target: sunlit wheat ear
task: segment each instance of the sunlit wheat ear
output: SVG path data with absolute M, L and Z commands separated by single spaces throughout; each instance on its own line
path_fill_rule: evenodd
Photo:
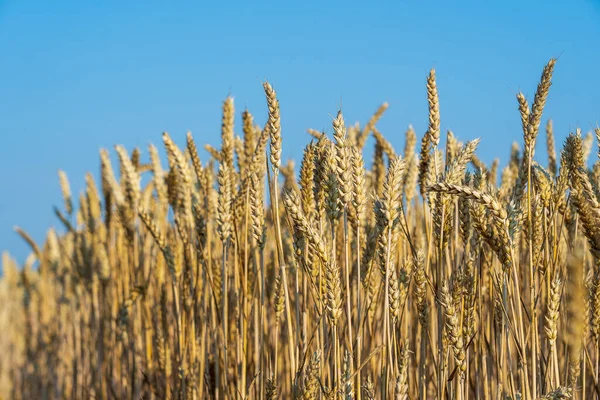
M 285 305 L 284 288 L 282 279 L 281 274 L 278 274 L 275 281 L 275 289 L 273 298 L 275 315 L 276 317 L 276 322 L 278 325 L 281 321 L 281 316 L 283 313 Z
M 399 371 L 396 382 L 395 393 L 395 399 L 400 400 L 405 400 L 408 398 L 409 386 L 409 379 L 410 357 L 408 346 L 404 344 L 401 351 L 398 362 L 399 364 Z
M 470 162 L 473 155 L 481 139 L 476 139 L 468 142 L 465 145 L 459 152 L 452 161 L 447 167 L 446 173 L 444 179 L 448 183 L 459 184 L 462 180 L 468 164 Z
M 444 249 L 448 242 L 454 222 L 453 213 L 453 203 L 451 197 L 438 193 L 436 200 L 433 217 L 435 229 L 434 232 L 438 246 L 442 245 Z M 447 157 L 450 161 L 446 168 L 443 178 L 445 182 L 459 184 L 463 179 L 467 166 L 470 161 L 479 142 L 479 139 L 471 140 L 459 150 L 453 149 L 447 151 Z M 458 147 L 458 143 L 450 146 Z
M 318 140 L 319 139 L 326 134 L 323 132 L 321 132 L 315 129 L 309 128 L 308 130 L 307 128 L 307 133 L 314 138 Z
M 588 287 L 589 296 L 588 300 L 589 306 L 589 321 L 591 334 L 596 338 L 600 338 L 600 274 L 596 271 L 589 280 Z
M 583 141 L 580 130 L 577 130 L 576 133 L 572 133 L 567 136 L 562 152 L 565 154 L 566 160 L 568 164 L 569 170 L 576 170 L 584 167 L 584 160 Z
M 391 159 L 395 158 L 396 157 L 396 153 L 392 145 L 391 144 L 384 136 L 381 132 L 375 128 L 373 128 L 373 135 L 376 141 L 381 147 L 384 153 Z
M 33 251 L 33 252 L 38 259 L 41 259 L 42 253 L 40 249 L 36 243 L 27 232 L 26 232 L 21 228 L 17 226 L 14 226 L 14 231 L 30 246 Z
M 357 224 L 360 224 L 363 218 L 367 201 L 366 194 L 366 181 L 364 160 L 361 153 L 357 148 L 353 148 L 351 154 L 352 166 L 352 180 L 353 192 L 352 201 L 355 211 L 355 216 Z
M 91 223 L 90 229 L 95 230 L 100 219 L 102 214 L 102 208 L 100 196 L 95 182 L 92 174 L 88 172 L 85 177 L 86 185 L 85 195 L 89 210 L 91 220 L 90 225 Z
M 464 342 L 460 325 L 458 311 L 454 306 L 454 302 L 448 288 L 447 282 L 444 282 L 441 289 L 441 300 L 445 312 L 447 333 L 451 344 L 456 364 L 459 370 L 459 375 L 461 379 L 464 379 L 464 373 L 466 370 L 466 362 L 465 357 Z
M 71 191 L 69 181 L 67 176 L 65 172 L 61 170 L 58 171 L 60 186 L 65 206 L 65 211 L 69 214 L 73 214 L 73 205 Z
M 431 69 L 427 79 L 427 97 L 429 108 L 429 127 L 427 133 L 430 137 L 433 147 L 437 147 L 440 139 L 440 122 L 439 101 L 436 80 L 436 74 L 435 69 Z
M 316 148 L 312 142 L 305 147 L 302 160 L 300 167 L 300 174 L 299 179 L 300 191 L 302 207 L 304 214 L 310 217 L 316 212 L 315 207 L 316 205 L 315 200 L 314 179 L 315 171 L 314 160 L 316 153 Z
M 233 174 L 234 170 L 234 105 L 232 97 L 227 97 L 223 103 L 222 112 L 221 139 L 221 162 L 227 164 L 228 172 Z
M 500 159 L 496 158 L 492 161 L 492 165 L 490 167 L 488 175 L 488 182 L 489 186 L 493 188 L 497 188 L 497 180 L 499 164 L 499 160 Z
M 192 195 L 191 197 L 192 183 L 191 174 L 189 169 L 189 165 L 180 149 L 175 144 L 167 132 L 163 132 L 163 142 L 167 151 L 167 154 L 172 170 L 176 175 L 174 190 L 173 190 L 177 200 L 178 209 L 176 211 L 182 214 L 182 218 L 190 227 L 193 225 L 192 204 Z
M 343 395 L 345 399 L 354 399 L 354 389 L 353 380 L 351 379 L 352 373 L 352 363 L 351 354 L 349 350 L 345 349 L 343 361 L 342 386 L 343 385 L 342 389 Z
M 269 112 L 269 119 L 268 119 L 270 138 L 270 159 L 274 176 L 278 175 L 281 162 L 282 143 L 281 134 L 281 127 L 279 102 L 276 96 L 276 93 L 270 83 L 266 82 L 263 85 L 267 100 L 267 104 Z
M 405 144 L 403 153 L 403 157 L 407 162 L 407 173 L 406 173 L 403 185 L 403 190 L 406 194 L 407 201 L 410 202 L 414 196 L 414 192 L 416 188 L 416 181 L 418 174 L 418 160 L 415 153 L 417 137 L 412 125 L 409 125 L 407 130 L 405 133 Z
M 551 81 L 556 61 L 553 57 L 544 68 L 541 78 L 536 91 L 529 118 L 526 142 L 530 140 L 530 150 L 533 150 L 540 125 L 542 113 L 545 106 L 551 83 Z
M 389 286 L 389 299 L 390 315 L 394 321 L 398 321 L 400 317 L 401 309 L 401 305 L 404 300 L 404 296 L 401 289 L 401 286 L 396 269 L 393 265 L 390 269 Z
M 505 269 L 509 269 L 513 264 L 512 253 L 513 244 L 509 227 L 510 222 L 507 212 L 501 205 L 496 198 L 490 195 L 471 188 L 458 185 L 449 184 L 444 182 L 439 182 L 429 187 L 430 191 L 455 195 L 471 200 L 481 205 L 493 215 L 494 219 L 494 225 L 497 236 L 489 235 L 483 226 L 477 223 L 475 225 L 478 232 L 487 242 L 497 254 Z
M 427 190 L 427 177 L 430 166 L 432 162 L 431 155 L 432 139 L 430 133 L 425 133 L 422 139 L 419 158 L 418 179 L 421 195 L 424 196 Z
M 568 180 L 564 183 L 568 183 L 572 191 L 571 197 L 579 218 L 583 227 L 583 231 L 590 245 L 590 250 L 596 257 L 600 255 L 600 241 L 599 230 L 600 214 L 597 212 L 599 207 L 597 198 L 588 176 L 584 169 L 583 142 L 581 136 L 578 134 L 571 134 L 567 137 L 561 158 L 561 172 L 563 168 L 563 162 L 568 168 Z
M 205 150 L 210 154 L 213 159 L 220 163 L 223 161 L 222 153 L 218 150 L 212 146 L 208 144 L 205 144 L 204 147 Z
M 372 167 L 369 176 L 369 190 L 373 192 L 378 196 L 380 196 L 383 190 L 383 185 L 385 177 L 386 170 L 383 150 L 379 143 L 376 142 L 373 156 Z
M 293 192 L 284 192 L 283 199 L 284 204 L 296 230 L 304 235 L 308 241 L 309 245 L 317 254 L 323 263 L 324 263 L 328 260 L 326 247 L 324 241 L 319 233 L 308 218 L 303 212 L 299 204 L 298 196 Z
M 390 105 L 386 102 L 380 105 L 380 106 L 366 124 L 362 130 L 359 134 L 357 138 L 357 147 L 361 150 L 363 149 L 369 135 L 379 120 L 383 115 Z
M 266 172 L 265 159 L 266 156 L 265 153 L 266 146 L 270 136 L 270 130 L 268 122 L 265 127 L 257 136 L 256 142 L 249 164 L 249 173 L 258 173 L 262 176 Z
M 548 169 L 553 176 L 557 174 L 557 156 L 556 152 L 554 135 L 553 124 L 552 120 L 548 119 L 546 126 L 546 141 L 548 157 Z
M 340 194 L 340 200 L 344 208 L 351 202 L 352 194 L 352 185 L 350 159 L 350 147 L 348 141 L 344 119 L 341 111 L 339 111 L 336 117 L 333 121 L 333 127 L 335 142 L 335 149 L 336 173 L 338 180 L 338 186 Z
M 175 270 L 173 254 L 167 240 L 167 238 L 160 230 L 156 222 L 149 213 L 145 210 L 141 209 L 139 212 L 139 216 L 141 221 L 146 227 L 156 242 L 156 243 L 163 254 L 168 267 L 174 274 Z
M 155 190 L 160 204 L 164 204 L 167 200 L 167 189 L 165 183 L 165 175 L 157 149 L 154 145 L 150 144 L 148 148 L 151 160 L 152 169 L 154 185 Z
M 234 138 L 234 159 L 237 160 L 237 165 L 240 171 L 245 170 L 246 170 L 246 162 L 244 150 L 244 144 L 243 139 L 239 136 L 235 135 Z
M 292 160 L 288 160 L 285 165 L 281 166 L 280 171 L 283 178 L 283 184 L 282 186 L 284 190 L 295 191 L 293 192 L 299 193 L 299 189 L 298 185 L 296 181 L 295 172 L 295 162 Z
M 125 203 L 125 198 L 123 194 L 120 186 L 116 180 L 108 152 L 103 149 L 100 152 L 103 189 L 105 193 L 105 197 L 108 195 L 113 196 L 116 201 L 117 205 L 121 205 Z
M 408 159 L 408 158 L 412 157 L 415 153 L 417 139 L 415 131 L 412 125 L 409 125 L 405 133 L 405 144 L 403 154 L 404 158 Z
M 414 280 L 414 292 L 416 299 L 418 314 L 418 319 L 421 325 L 425 327 L 429 324 L 429 306 L 427 298 L 427 284 L 425 272 L 425 262 L 423 253 L 419 252 L 413 262 Z
M 256 128 L 252 114 L 251 114 L 246 108 L 242 114 L 243 143 L 243 153 L 244 163 L 240 166 L 240 170 L 244 171 L 249 168 L 248 164 L 251 160 L 256 146 L 257 137 L 256 132 L 257 134 Z
M 447 130 L 446 136 L 445 157 L 445 162 L 448 166 L 454 159 L 457 153 L 458 148 L 460 148 L 463 144 L 459 144 L 458 140 L 454 134 L 451 130 Z
M 321 217 L 325 208 L 325 203 L 327 192 L 328 171 L 327 152 L 328 147 L 331 142 L 327 138 L 326 136 L 322 136 L 316 144 L 315 148 L 314 165 L 314 192 L 316 211 L 319 219 Z
M 559 308 L 561 295 L 562 283 L 558 275 L 556 275 L 552 281 L 551 286 L 547 309 L 545 329 L 546 335 L 552 347 L 556 342 L 558 331 Z
M 129 157 L 126 150 L 121 146 L 115 146 L 124 173 L 122 179 L 124 183 L 126 199 L 134 211 L 137 207 L 138 202 L 140 198 L 140 177 Z
M 265 245 L 266 239 L 265 233 L 266 229 L 264 217 L 264 206 L 262 190 L 262 186 L 256 173 L 251 175 L 250 190 L 250 213 L 252 224 L 252 234 L 253 238 L 260 248 L 263 249 Z
M 342 313 L 342 301 L 340 269 L 334 261 L 331 260 L 326 263 L 325 272 L 325 288 L 326 286 L 325 304 L 329 321 L 332 326 L 336 326 Z
M 231 235 L 232 231 L 232 221 L 233 217 L 232 212 L 232 190 L 231 173 L 228 164 L 222 163 L 219 167 L 218 179 L 219 191 L 217 215 L 217 227 L 221 240 L 223 243 L 227 242 Z
M 191 158 L 193 168 L 196 175 L 196 179 L 200 180 L 202 173 L 202 164 L 198 152 L 196 145 L 191 132 L 187 132 L 186 138 L 187 148 Z
M 517 99 L 519 112 L 520 114 L 522 127 L 526 148 L 527 151 L 531 148 L 532 140 L 528 133 L 529 120 L 531 111 L 528 102 L 523 93 L 519 92 L 516 97 Z
M 437 192 L 444 192 L 450 194 L 457 195 L 477 202 L 485 206 L 494 216 L 500 220 L 503 220 L 507 218 L 507 212 L 495 198 L 488 194 L 480 192 L 471 188 L 444 182 L 440 182 L 428 187 L 429 190 Z
M 335 156 L 335 146 L 332 142 L 324 149 L 325 177 L 324 186 L 326 195 L 325 202 L 325 207 L 326 213 L 332 224 L 340 217 L 341 212 L 340 187 Z
M 470 244 L 470 240 L 473 234 L 473 222 L 469 210 L 469 200 L 460 198 L 458 206 L 459 208 L 459 214 L 460 228 L 462 239 L 466 246 Z M 471 187 L 472 182 L 472 175 L 467 172 L 463 180 L 462 185 Z

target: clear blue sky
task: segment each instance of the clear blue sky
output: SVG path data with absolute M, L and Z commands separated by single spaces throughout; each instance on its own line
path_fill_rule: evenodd
M 56 170 L 66 170 L 75 196 L 83 188 L 85 172 L 92 171 L 97 177 L 99 148 L 122 144 L 130 151 L 135 145 L 145 150 L 150 142 L 161 145 L 161 131 L 168 131 L 181 145 L 189 128 L 198 142 L 218 145 L 221 101 L 231 92 L 235 99 L 237 118 L 246 105 L 262 124 L 267 113 L 260 81 L 270 79 L 280 96 L 285 157 L 299 158 L 308 139 L 305 128 L 330 128 L 331 117 L 342 103 L 347 123 L 365 122 L 381 102 L 389 101 L 390 108 L 378 126 L 396 147 L 403 146 L 403 132 L 410 122 L 420 135 L 426 130 L 426 103 L 425 78 L 431 66 L 437 69 L 442 129 L 452 129 L 461 140 L 483 137 L 478 153 L 487 163 L 497 156 L 505 163 L 512 140 L 522 141 L 515 96 L 520 89 L 531 99 L 544 64 L 550 57 L 560 56 L 544 119 L 554 118 L 558 144 L 575 126 L 589 131 L 600 119 L 600 6 L 598 1 L 400 1 L 361 3 L 326 1 L 278 2 L 246 1 L 209 2 L 107 1 L 0 1 L 0 249 L 8 249 L 22 262 L 29 251 L 12 229 L 18 224 L 40 242 L 50 226 L 59 226 L 51 206 L 62 205 Z

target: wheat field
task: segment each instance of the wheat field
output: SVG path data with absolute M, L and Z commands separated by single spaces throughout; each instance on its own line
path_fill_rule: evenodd
M 21 266 L 6 252 L 2 258 L 3 275 L 0 281 L 0 397 L 6 399 L 530 399 L 597 398 L 600 394 L 600 163 L 588 161 L 600 133 L 571 132 L 557 153 L 551 121 L 542 118 L 556 60 L 552 58 L 544 68 L 532 101 L 517 93 L 515 107 L 522 121 L 523 142 L 512 146 L 508 163 L 501 169 L 497 160 L 487 166 L 475 155 L 479 139 L 462 143 L 449 130 L 441 147 L 440 115 L 435 70 L 426 77 L 429 124 L 418 145 L 416 132 L 408 126 L 402 151 L 395 149 L 376 126 L 388 107 L 385 102 L 365 124 L 346 125 L 341 111 L 333 118 L 330 133 L 309 129 L 297 174 L 294 162 L 281 163 L 285 134 L 280 122 L 280 105 L 274 87 L 264 82 L 268 122 L 258 127 L 248 109 L 240 113 L 243 132 L 234 132 L 235 108 L 231 96 L 222 103 L 221 148 L 205 147 L 210 158 L 203 162 L 190 132 L 185 149 L 177 146 L 168 132 L 161 137 L 169 165 L 163 165 L 156 146 L 143 150 L 114 146 L 119 165 L 112 165 L 109 150 L 100 150 L 100 183 L 88 173 L 85 188 L 75 199 L 65 172 L 58 173 L 64 204 L 54 209 L 62 232 L 50 229 L 43 243 L 35 243 L 23 229 L 14 229 L 30 246 L 31 254 Z M 545 130 L 546 154 L 533 154 L 541 131 Z M 362 157 L 370 135 L 375 148 L 369 161 Z

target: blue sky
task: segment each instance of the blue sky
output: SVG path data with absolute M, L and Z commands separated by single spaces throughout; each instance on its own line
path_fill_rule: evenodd
M 18 224 L 40 242 L 50 226 L 59 226 L 51 207 L 62 204 L 56 170 L 66 170 L 75 196 L 84 186 L 84 174 L 99 171 L 98 149 L 122 144 L 129 150 L 136 146 L 145 150 L 150 142 L 161 146 L 161 132 L 167 131 L 182 145 L 187 131 L 192 130 L 197 142 L 218 145 L 221 101 L 229 94 L 234 95 L 238 128 L 240 114 L 246 106 L 261 124 L 267 114 L 261 84 L 267 78 L 277 90 L 282 108 L 284 158 L 299 158 L 308 138 L 305 128 L 327 129 L 340 104 L 348 123 L 365 122 L 381 102 L 389 101 L 390 108 L 378 126 L 396 147 L 403 146 L 403 132 L 412 123 L 420 137 L 426 129 L 427 115 L 425 78 L 430 68 L 437 68 L 442 130 L 451 129 L 462 140 L 483 137 L 477 154 L 488 163 L 496 156 L 505 163 L 513 140 L 521 141 L 520 122 L 515 96 L 520 89 L 531 99 L 544 64 L 551 57 L 560 55 L 544 118 L 553 117 L 558 143 L 577 126 L 590 131 L 600 119 L 600 77 L 596 72 L 600 63 L 600 4 L 596 1 L 399 1 L 363 3 L 328 1 L 277 2 L 249 1 L 206 2 L 110 1 L 0 1 L 0 244 L 0 250 L 8 249 L 22 262 L 29 250 L 12 229 Z

